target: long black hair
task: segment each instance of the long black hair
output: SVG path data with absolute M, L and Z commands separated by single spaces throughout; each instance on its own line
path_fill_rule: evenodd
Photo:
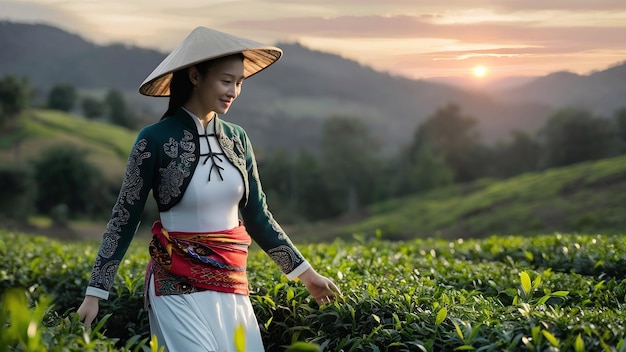
M 188 71 L 189 68 L 185 68 L 174 72 L 170 84 L 170 96 L 168 108 L 161 118 L 162 119 L 172 115 L 184 104 L 190 99 L 194 87 L 189 78 Z M 243 62 L 244 58 L 243 52 L 201 62 L 197 64 L 193 65 L 198 71 L 201 76 L 205 76 L 211 66 L 221 61 L 233 58 L 240 58 Z

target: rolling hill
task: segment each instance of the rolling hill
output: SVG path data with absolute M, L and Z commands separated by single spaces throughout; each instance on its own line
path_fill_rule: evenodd
M 0 133 L 0 164 L 5 166 L 14 165 L 25 165 L 40 154 L 44 150 L 57 145 L 66 144 L 87 151 L 87 157 L 89 162 L 98 167 L 106 179 L 116 184 L 120 182 L 131 147 L 137 132 L 106 123 L 93 121 L 77 116 L 50 110 L 27 110 L 19 118 L 13 128 Z
M 509 132 L 514 129 L 533 131 L 541 126 L 549 112 L 548 106 L 534 103 L 501 103 L 485 94 L 472 92 L 435 82 L 413 80 L 382 73 L 336 55 L 315 51 L 295 43 L 279 43 L 285 54 L 279 63 L 245 83 L 244 91 L 226 118 L 242 125 L 246 128 L 258 149 L 318 150 L 321 126 L 327 118 L 334 115 L 349 115 L 361 119 L 380 140 L 386 150 L 394 151 L 409 141 L 415 128 L 443 105 L 453 103 L 460 104 L 465 112 L 480 121 L 480 128 L 485 140 L 494 141 L 508 138 Z M 157 51 L 118 44 L 106 46 L 96 45 L 79 36 L 48 25 L 0 22 L 0 75 L 26 75 L 42 97 L 54 85 L 61 82 L 71 83 L 82 91 L 102 91 L 113 88 L 123 90 L 135 109 L 155 119 L 165 110 L 166 99 L 141 97 L 136 88 L 165 55 Z
M 377 204 L 362 211 L 359 216 L 336 221 L 292 228 L 291 232 L 299 239 L 315 238 L 320 241 L 328 240 L 338 237 L 350 238 L 356 232 L 370 237 L 379 231 L 387 239 L 406 239 L 418 237 L 433 237 L 449 239 L 460 238 L 481 238 L 493 235 L 529 235 L 554 232 L 624 234 L 626 224 L 626 155 L 593 162 L 586 162 L 566 167 L 550 169 L 543 172 L 525 174 L 505 180 L 480 180 L 469 184 L 459 185 L 422 194 L 411 195 Z
M 338 237 L 351 238 L 354 233 L 362 233 L 370 237 L 378 231 L 387 239 L 402 239 L 420 237 L 456 238 L 485 237 L 495 234 L 524 235 L 557 231 L 613 234 L 626 227 L 626 156 L 524 174 L 505 180 L 483 180 L 382 202 L 362 210 L 357 216 L 314 224 L 285 226 L 294 239 L 301 242 L 322 241 Z M 33 109 L 24 112 L 12 130 L 0 133 L 0 163 L 4 166 L 27 163 L 45 149 L 60 144 L 69 144 L 88 151 L 88 158 L 114 185 L 120 182 L 129 150 L 135 138 L 136 132 L 108 124 L 54 111 Z M 73 229 L 90 238 L 100 235 L 102 224 L 83 226 Z
M 315 151 L 319 148 L 321 128 L 327 118 L 337 115 L 353 116 L 364 122 L 386 151 L 394 151 L 408 143 L 417 126 L 445 104 L 454 103 L 460 105 L 465 114 L 475 117 L 479 122 L 479 129 L 485 141 L 492 142 L 508 138 L 513 129 L 535 132 L 541 127 L 553 109 L 568 105 L 586 107 L 606 117 L 625 105 L 622 93 L 626 91 L 626 63 L 585 76 L 564 72 L 557 72 L 512 88 L 491 89 L 480 92 L 463 89 L 439 82 L 404 78 L 377 71 L 336 55 L 312 50 L 296 43 L 277 43 L 286 53 L 280 62 L 245 83 L 243 93 L 225 118 L 245 126 L 259 151 L 285 149 L 291 151 L 305 150 Z M 159 51 L 120 44 L 99 46 L 80 36 L 44 24 L 25 24 L 0 21 L 0 75 L 26 75 L 42 98 L 51 87 L 60 82 L 70 83 L 80 89 L 82 93 L 103 92 L 112 88 L 124 91 L 132 106 L 146 118 L 145 123 L 156 120 L 165 109 L 167 100 L 138 95 L 137 87 L 166 54 Z

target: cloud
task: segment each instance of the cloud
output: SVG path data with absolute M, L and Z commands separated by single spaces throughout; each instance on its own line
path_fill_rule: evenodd
M 269 21 L 255 20 L 234 21 L 228 24 L 233 27 L 254 28 L 269 31 L 291 33 L 294 37 L 301 36 L 357 38 L 386 38 L 391 39 L 414 38 L 431 38 L 450 39 L 470 43 L 494 43 L 528 45 L 553 45 L 577 43 L 580 47 L 596 47 L 606 45 L 613 47 L 625 47 L 626 27 L 608 27 L 579 25 L 574 22 L 568 26 L 562 25 L 554 27 L 532 21 L 511 23 L 456 23 L 436 24 L 421 17 L 403 16 L 341 16 L 332 18 L 304 17 L 279 18 Z
M 0 0 L 2 11 L 0 18 L 24 22 L 44 22 L 81 35 L 100 43 L 121 42 L 168 51 L 175 47 L 195 26 L 203 25 L 263 42 L 296 41 L 315 49 L 339 54 L 379 68 L 419 76 L 439 70 L 444 73 L 446 64 L 453 71 L 478 61 L 516 65 L 546 65 L 551 59 L 553 67 L 561 67 L 566 63 L 578 67 L 621 61 L 626 57 L 626 0 L 455 0 L 340 0 L 180 0 L 175 2 L 163 0 L 105 1 L 71 0 Z
M 496 1 L 490 0 L 462 0 L 441 2 L 441 0 L 345 0 L 340 1 L 335 0 L 263 0 L 258 3 L 315 5 L 320 6 L 346 8 L 361 8 L 392 11 L 396 9 L 406 11 L 424 11 L 430 9 L 449 11 L 455 11 L 461 9 L 481 9 L 488 8 L 503 12 L 532 11 L 544 10 L 581 11 L 615 11 L 626 10 L 626 2 L 622 0 L 500 0 Z
M 71 31 L 76 31 L 86 27 L 86 22 L 82 19 L 52 4 L 32 2 L 28 1 L 14 1 L 0 0 L 2 11 L 0 14 L 0 19 L 19 22 L 34 23 L 42 23 L 49 24 Z

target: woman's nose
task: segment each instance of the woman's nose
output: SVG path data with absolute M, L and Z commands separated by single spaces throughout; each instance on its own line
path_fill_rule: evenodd
M 237 88 L 233 85 L 231 85 L 228 90 L 226 95 L 233 98 L 237 96 Z

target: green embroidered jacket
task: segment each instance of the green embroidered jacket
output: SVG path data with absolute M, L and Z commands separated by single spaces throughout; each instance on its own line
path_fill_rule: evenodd
M 200 158 L 199 138 L 194 120 L 180 107 L 175 114 L 144 128 L 140 131 L 129 156 L 123 181 L 118 198 L 112 210 L 112 215 L 107 225 L 91 275 L 87 294 L 106 299 L 120 264 L 136 232 L 148 195 L 151 189 L 160 211 L 167 211 L 180 201 L 189 183 Z M 256 162 L 251 144 L 245 132 L 241 127 L 215 117 L 216 137 L 226 157 L 241 173 L 245 188 L 239 207 L 243 222 L 252 238 L 277 264 L 281 270 L 290 279 L 294 279 L 310 267 L 308 263 L 293 244 L 267 208 L 266 199 L 260 183 Z

